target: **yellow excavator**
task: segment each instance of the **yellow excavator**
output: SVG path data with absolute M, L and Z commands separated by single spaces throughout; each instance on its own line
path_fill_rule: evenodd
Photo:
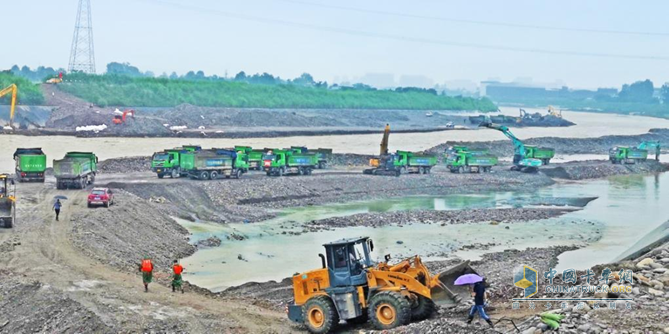
M 373 263 L 370 254 L 374 248 L 372 240 L 367 237 L 344 239 L 325 244 L 325 255 L 319 254 L 322 264 L 322 268 L 293 275 L 294 302 L 287 306 L 288 319 L 303 324 L 311 333 L 322 334 L 332 331 L 342 319 L 350 323 L 361 323 L 369 321 L 379 330 L 385 330 L 427 318 L 435 311 L 435 303 L 458 303 L 469 294 L 466 287 L 453 285 L 456 278 L 463 274 L 475 273 L 466 261 L 435 275 L 431 274 L 418 255 L 390 264 L 390 255 L 385 255 L 385 261 L 377 264 Z
M 10 117 L 9 126 L 13 128 L 13 121 L 15 112 L 16 104 L 18 89 L 16 85 L 12 84 L 7 87 L 1 90 L 0 91 L 0 97 L 4 96 L 5 95 L 11 93 L 10 115 Z
M 560 109 L 559 111 L 557 110 L 552 106 L 548 106 L 548 114 L 555 117 L 562 118 L 562 110 Z

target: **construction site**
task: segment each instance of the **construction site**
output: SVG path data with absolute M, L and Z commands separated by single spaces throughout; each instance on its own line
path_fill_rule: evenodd
M 109 63 L 106 74 L 96 74 L 90 0 L 79 0 L 68 68 L 31 82 L 23 69 L 0 72 L 0 329 L 0 333 L 480 333 L 669 333 L 669 154 L 669 119 L 601 110 L 576 110 L 553 103 L 496 103 L 483 95 L 454 96 L 434 85 L 376 88 L 371 85 L 318 82 L 306 73 L 292 81 L 264 74 L 225 76 L 146 74 L 126 63 Z M 240 15 L 195 5 L 148 1 L 145 5 L 226 18 L 384 40 L 534 54 L 545 56 L 627 58 L 631 56 L 464 44 L 358 31 Z M 287 0 L 296 5 L 367 15 L 511 29 L 632 36 L 639 32 L 567 28 L 453 19 Z M 528 87 L 522 89 L 555 98 L 585 94 L 563 88 L 557 92 Z M 621 92 L 621 105 L 634 106 L 630 96 Z M 420 76 L 405 76 L 404 82 L 421 83 Z M 118 68 L 137 70 L 130 75 L 111 72 Z M 619 97 L 596 95 L 608 103 Z M 258 77 L 279 82 L 252 83 Z

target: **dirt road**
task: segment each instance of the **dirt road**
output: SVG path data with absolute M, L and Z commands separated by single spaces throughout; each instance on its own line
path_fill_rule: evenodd
M 19 221 L 12 230 L 5 230 L 0 233 L 0 243 L 3 249 L 10 249 L 0 259 L 3 283 L 0 288 L 4 296 L 20 287 L 38 284 L 41 290 L 48 290 L 50 295 L 44 300 L 31 299 L 24 304 L 9 303 L 3 305 L 7 311 L 0 315 L 0 325 L 5 324 L 1 330 L 12 332 L 78 332 L 97 328 L 102 332 L 147 332 L 182 331 L 195 333 L 218 332 L 288 333 L 294 331 L 285 318 L 285 314 L 250 305 L 245 300 L 231 300 L 213 299 L 191 291 L 181 294 L 173 294 L 168 286 L 169 279 L 166 268 L 155 274 L 156 283 L 151 284 L 149 293 L 144 293 L 140 278 L 137 274 L 108 266 L 84 255 L 71 243 L 72 217 L 86 208 L 86 191 L 69 191 L 59 221 L 55 221 L 52 209 L 53 197 L 61 193 L 47 185 L 31 184 L 22 186 L 18 208 Z M 70 328 L 63 328 L 63 322 L 55 321 L 59 318 L 73 319 L 79 316 L 83 319 Z M 31 320 L 35 309 L 55 320 Z M 63 307 L 63 299 L 75 305 L 76 312 L 63 314 L 69 309 Z

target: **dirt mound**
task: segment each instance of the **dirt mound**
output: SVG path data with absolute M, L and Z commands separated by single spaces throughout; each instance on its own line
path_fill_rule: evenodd
M 659 173 L 669 170 L 669 166 L 653 160 L 631 165 L 617 164 L 613 164 L 607 161 L 573 162 L 547 166 L 541 168 L 541 173 L 553 178 L 575 180 L 592 179 L 619 175 L 642 174 Z
M 143 156 L 145 157 L 127 157 L 112 159 L 105 160 L 101 161 L 98 165 L 98 170 L 105 173 L 117 173 L 140 172 L 145 172 L 151 170 L 151 157 Z
M 434 223 L 449 224 L 459 224 L 491 221 L 498 222 L 516 222 L 545 219 L 562 215 L 572 211 L 571 209 L 551 209 L 539 208 L 533 209 L 516 208 L 512 209 L 482 209 L 435 211 L 431 210 L 427 211 L 402 211 L 379 213 L 366 213 L 356 214 L 344 217 L 334 217 L 310 222 L 308 226 L 312 227 L 316 230 L 347 227 L 366 226 L 379 227 L 393 224 L 422 223 L 430 224 Z
M 111 266 L 129 271 L 136 271 L 142 255 L 151 257 L 158 267 L 168 268 L 174 259 L 182 258 L 194 253 L 195 248 L 187 242 L 188 231 L 171 219 L 165 211 L 159 209 L 141 198 L 122 190 L 115 189 L 115 203 L 109 209 L 105 208 L 90 209 L 75 213 L 72 218 L 73 228 L 71 237 L 75 246 L 81 249 L 83 253 Z
M 0 291 L 2 295 L 0 302 L 0 331 L 7 333 L 114 333 L 118 331 L 106 325 L 97 315 L 69 297 L 61 291 L 39 282 L 21 282 L 7 273 L 2 273 L 0 277 Z

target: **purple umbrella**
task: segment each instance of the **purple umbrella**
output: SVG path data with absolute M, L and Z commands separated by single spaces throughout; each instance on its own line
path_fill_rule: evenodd
M 479 282 L 480 282 L 484 279 L 482 277 L 476 274 L 466 274 L 459 277 L 455 280 L 454 285 L 464 285 L 473 284 Z

